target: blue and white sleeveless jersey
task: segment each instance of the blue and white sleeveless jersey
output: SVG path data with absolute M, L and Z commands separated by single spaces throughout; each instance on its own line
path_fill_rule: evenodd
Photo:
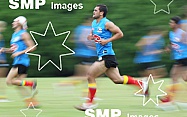
M 112 37 L 112 32 L 109 32 L 111 31 L 105 29 L 105 25 L 107 22 L 111 22 L 105 17 L 101 19 L 100 22 L 97 22 L 95 19 L 92 23 L 92 30 L 95 40 L 96 47 L 98 58 L 100 58 L 105 55 L 115 55 L 114 51 L 112 47 L 112 42 L 110 42 L 104 45 L 100 45 L 102 44 L 98 43 L 98 40 L 103 39 L 107 40 L 108 39 Z
M 22 39 L 21 35 L 27 31 L 25 30 L 21 30 L 18 32 L 14 32 L 13 34 L 10 42 L 11 48 L 13 51 L 13 53 L 19 52 L 24 50 L 28 47 L 27 46 L 23 40 Z M 28 54 L 22 54 L 20 55 L 15 57 L 13 61 L 13 64 L 11 65 L 15 65 L 19 64 L 23 65 L 27 67 L 30 65 L 30 60 L 28 56 Z
M 154 62 L 161 61 L 161 55 L 160 53 L 152 54 L 148 54 L 146 53 L 152 52 L 163 49 L 165 44 L 164 38 L 160 35 L 149 35 L 141 37 L 144 38 L 147 44 L 141 47 L 141 48 L 142 49 L 137 52 L 135 57 L 134 60 L 135 63 L 145 63 Z M 151 39 L 153 38 L 159 38 L 156 41 L 150 44 L 148 43 L 152 41 Z
M 183 33 L 185 32 L 181 29 L 177 29 L 176 32 L 171 31 L 169 32 L 169 36 L 171 44 L 172 50 L 172 58 L 176 60 L 180 59 L 187 58 L 187 44 L 181 42 L 182 34 Z
M 0 53 L 0 61 L 3 60 L 1 61 L 6 61 L 6 54 L 4 53 Z M 5 47 L 5 40 L 4 39 L 0 39 L 0 48 Z M 1 33 L 0 32 L 0 34 L 1 34 Z
M 87 40 L 87 35 L 89 35 L 91 31 L 92 27 L 90 26 L 81 25 L 79 26 L 75 29 L 75 44 L 76 48 L 74 50 L 75 52 L 75 56 L 89 58 L 89 57 L 93 57 L 97 56 L 96 51 L 95 49 L 91 49 L 87 46 L 94 44 L 94 42 L 89 40 Z M 84 43 L 81 41 L 84 40 Z
M 183 19 L 179 22 L 181 26 L 181 28 L 182 30 L 187 31 L 187 19 Z
M 180 21 L 180 24 L 187 23 L 187 19 L 184 19 Z

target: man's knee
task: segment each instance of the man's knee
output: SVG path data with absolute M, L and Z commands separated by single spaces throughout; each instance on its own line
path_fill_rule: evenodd
M 187 82 L 187 78 L 182 79 L 186 82 Z
M 95 78 L 92 74 L 88 73 L 87 74 L 87 80 L 90 81 L 94 80 Z
M 186 74 L 182 77 L 185 82 L 187 82 L 187 75 Z
M 178 74 L 174 72 L 171 72 L 170 75 L 171 78 L 173 78 L 177 76 Z
M 171 73 L 170 76 L 171 77 L 173 82 L 176 83 L 178 82 L 179 75 L 175 73 Z
M 6 84 L 8 85 L 12 85 L 12 80 L 6 80 Z
M 88 73 L 87 76 L 88 81 L 89 79 L 93 79 L 93 76 L 92 75 Z

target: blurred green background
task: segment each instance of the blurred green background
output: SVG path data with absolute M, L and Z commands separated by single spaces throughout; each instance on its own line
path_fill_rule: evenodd
M 73 41 L 73 32 L 76 27 L 83 22 L 84 18 L 88 16 L 88 15 L 92 16 L 93 8 L 98 4 L 106 4 L 109 10 L 107 18 L 114 22 L 114 23 L 120 27 L 124 34 L 123 38 L 113 43 L 116 54 L 119 64 L 120 74 L 128 74 L 134 76 L 138 76 L 136 69 L 136 65 L 132 62 L 135 55 L 136 47 L 134 46 L 137 41 L 143 36 L 147 34 L 149 27 L 156 26 L 162 26 L 164 30 L 169 31 L 168 23 L 170 18 L 177 15 L 181 16 L 182 14 L 180 8 L 186 4 L 186 0 L 176 0 L 170 5 L 170 9 L 171 13 L 167 14 L 164 12 L 160 12 L 156 14 L 153 13 L 154 9 L 154 5 L 148 0 L 46 0 L 46 4 L 39 9 L 35 10 L 21 9 L 13 10 L 9 8 L 9 0 L 0 0 L 0 20 L 6 21 L 9 24 L 6 30 L 3 34 L 6 41 L 6 47 L 9 47 L 9 42 L 13 31 L 11 27 L 11 24 L 14 18 L 21 15 L 25 16 L 27 18 L 29 27 L 28 31 L 34 31 L 43 34 L 46 28 L 49 21 L 52 22 L 56 32 L 56 34 L 61 33 L 67 31 L 72 31 L 65 44 L 66 45 L 73 49 L 75 45 Z M 69 51 L 59 44 L 63 42 L 66 35 L 54 39 L 54 36 L 51 28 L 49 26 L 48 34 L 44 37 L 34 35 L 39 45 L 37 51 L 34 52 L 42 55 L 41 64 L 45 63 L 47 60 L 52 59 L 59 66 L 59 60 L 58 55 L 65 53 Z M 62 76 L 68 76 L 73 75 L 74 71 L 74 66 L 77 62 L 75 56 L 69 56 L 62 57 L 62 64 L 64 70 L 60 71 L 55 67 L 51 64 L 49 64 L 40 71 L 38 71 L 38 57 L 30 56 L 31 60 L 31 64 L 29 72 L 29 77 L 39 77 Z M 66 9 L 51 10 L 51 2 L 58 3 L 83 3 L 83 9 L 79 10 L 78 9 L 70 11 L 64 10 Z M 167 4 L 172 0 L 153 0 L 157 5 L 157 10 L 162 9 L 167 10 Z M 170 59 L 170 54 L 164 54 L 162 62 L 167 66 L 167 70 L 169 71 L 171 66 L 172 61 Z M 11 65 L 12 60 L 9 55 L 7 55 L 8 61 Z M 167 35 L 164 37 L 167 45 L 169 40 Z

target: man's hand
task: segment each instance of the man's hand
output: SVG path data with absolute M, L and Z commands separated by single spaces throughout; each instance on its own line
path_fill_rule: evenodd
M 4 52 L 2 47 L 1 49 L 0 47 L 0 54 Z
M 92 34 L 89 34 L 87 38 L 89 40 L 94 40 L 94 38 Z
M 101 39 L 97 41 L 102 45 L 104 45 L 108 43 L 110 41 L 108 40 Z
M 14 58 L 22 54 L 22 52 L 17 52 L 15 53 L 14 53 L 10 56 L 13 58 Z
M 169 53 L 171 51 L 170 47 L 166 47 L 164 50 L 164 52 Z

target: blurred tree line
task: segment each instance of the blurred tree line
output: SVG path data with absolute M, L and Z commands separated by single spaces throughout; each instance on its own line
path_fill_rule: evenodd
M 88 16 L 92 16 L 93 10 L 96 4 L 106 4 L 109 10 L 108 13 L 107 18 L 114 22 L 114 23 L 120 27 L 124 34 L 123 38 L 114 42 L 113 44 L 119 64 L 120 74 L 128 74 L 134 76 L 138 75 L 136 68 L 136 66 L 133 62 L 134 57 L 136 52 L 135 43 L 143 36 L 147 34 L 149 27 L 156 26 L 162 26 L 164 31 L 169 31 L 169 27 L 168 23 L 170 18 L 176 15 L 181 15 L 181 11 L 180 9 L 186 2 L 186 0 L 175 1 L 170 5 L 170 9 L 171 13 L 167 14 L 164 12 L 160 12 L 156 14 L 153 13 L 154 9 L 154 5 L 148 0 L 96 0 L 46 0 L 46 4 L 38 10 L 31 10 L 21 9 L 13 10 L 8 7 L 10 1 L 0 1 L 0 14 L 0 20 L 6 21 L 9 24 L 6 30 L 3 34 L 6 41 L 6 47 L 9 47 L 9 42 L 11 38 L 13 31 L 11 27 L 14 18 L 18 16 L 22 15 L 26 17 L 28 21 L 28 32 L 32 31 L 44 34 L 46 28 L 49 22 L 52 22 L 56 34 L 62 33 L 66 31 L 71 31 L 70 35 L 64 44 L 72 49 L 74 48 L 73 32 L 76 27 L 83 22 L 84 18 Z M 41 60 L 41 65 L 51 59 L 59 66 L 59 54 L 71 52 L 65 48 L 61 45 L 64 40 L 66 35 L 55 37 L 52 29 L 49 25 L 48 31 L 45 37 L 40 36 L 33 34 L 38 44 L 37 49 L 34 53 L 42 55 Z M 63 70 L 59 71 L 55 66 L 50 63 L 46 66 L 40 71 L 38 71 L 38 57 L 34 56 L 30 56 L 31 60 L 31 65 L 29 71 L 29 77 L 47 77 L 56 76 L 60 77 L 73 75 L 74 71 L 74 66 L 77 62 L 76 57 L 71 55 L 69 56 L 62 57 L 62 62 Z M 71 12 L 64 9 L 51 10 L 51 2 L 58 3 L 83 3 L 83 9 L 79 10 L 74 8 Z M 167 5 L 172 0 L 153 0 L 157 5 L 157 10 L 161 9 L 168 10 Z M 162 62 L 166 65 L 168 72 L 171 66 L 172 62 L 169 54 L 164 54 Z M 167 45 L 169 41 L 168 35 L 165 35 L 165 41 Z M 8 61 L 11 65 L 12 60 L 9 55 L 7 55 Z

